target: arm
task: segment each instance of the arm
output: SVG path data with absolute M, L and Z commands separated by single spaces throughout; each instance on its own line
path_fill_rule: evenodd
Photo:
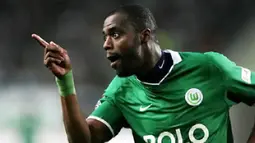
M 105 92 L 103 97 L 98 102 L 95 109 L 85 122 L 80 110 L 80 109 L 75 92 L 73 77 L 69 71 L 68 73 L 61 77 L 56 79 L 59 90 L 61 97 L 63 115 L 64 119 L 64 123 L 68 137 L 70 143 L 102 143 L 108 141 L 118 133 L 123 126 L 125 120 L 122 113 L 116 105 L 115 101 L 113 96 L 116 94 L 116 86 L 119 82 L 116 79 L 112 81 Z M 109 115 L 109 111 L 113 113 Z
M 70 59 L 68 55 L 66 50 L 62 48 L 58 45 L 52 42 L 48 43 L 39 36 L 35 34 L 31 35 L 40 45 L 44 47 L 44 63 L 47 68 L 55 75 L 57 84 L 61 98 L 63 117 L 65 127 L 69 142 L 72 143 L 102 143 L 109 140 L 112 137 L 109 129 L 103 123 L 96 120 L 92 119 L 86 121 L 81 114 L 80 107 L 77 100 L 72 72 Z
M 221 75 L 223 80 L 222 83 L 226 91 L 226 95 L 229 100 L 233 102 L 229 104 L 233 104 L 241 102 L 251 106 L 255 103 L 255 73 L 248 69 L 237 65 L 226 57 L 221 54 L 210 52 L 208 55 L 209 59 L 215 67 L 219 70 L 219 74 Z
M 90 119 L 84 120 L 84 118 L 81 113 L 79 105 L 77 99 L 76 95 L 73 95 L 65 97 L 61 97 L 62 108 L 63 114 L 63 119 L 65 127 L 69 142 L 72 143 L 103 143 L 111 139 L 112 137 L 111 133 L 107 127 L 101 122 L 98 122 L 100 121 L 94 119 Z
M 208 55 L 212 61 L 215 66 L 219 69 L 222 75 L 224 80 L 223 82 L 226 89 L 226 95 L 230 105 L 241 102 L 245 103 L 248 105 L 252 106 L 255 102 L 255 73 L 248 69 L 243 67 L 238 66 L 223 55 L 215 53 L 209 53 Z M 255 143 L 255 127 L 253 127 L 253 130 L 250 136 L 248 143 Z
M 76 95 L 70 95 L 66 97 L 61 97 L 62 109 L 63 114 L 63 118 L 65 129 L 67 134 L 68 140 L 71 143 L 76 143 L 80 141 L 82 141 L 86 143 L 90 143 L 91 141 L 91 135 L 88 124 L 84 121 L 84 119 L 81 114 L 79 105 L 77 101 Z

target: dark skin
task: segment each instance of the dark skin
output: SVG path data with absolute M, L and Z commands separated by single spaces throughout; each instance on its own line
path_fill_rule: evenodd
M 161 55 L 161 51 L 159 46 L 151 39 L 151 33 L 150 29 L 145 29 L 140 32 L 136 32 L 131 24 L 126 20 L 127 16 L 124 14 L 117 13 L 106 18 L 103 27 L 104 44 L 103 46 L 107 53 L 108 60 L 112 55 L 116 55 L 119 57 L 115 64 L 111 60 L 111 65 L 116 71 L 117 75 L 124 77 L 129 76 L 134 74 L 139 75 L 147 73 L 147 71 L 153 68 L 159 59 Z
M 145 29 L 140 32 L 136 32 L 133 27 L 130 23 L 126 21 L 126 14 L 115 13 L 105 19 L 103 27 L 104 43 L 103 47 L 106 50 L 107 56 L 111 61 L 111 65 L 116 71 L 117 75 L 124 77 L 136 74 L 137 76 L 145 74 L 149 70 L 153 68 L 159 59 L 161 55 L 161 51 L 159 45 L 154 42 L 151 38 L 151 33 L 150 29 Z M 103 143 L 110 140 L 112 136 L 110 131 L 106 125 L 94 119 L 87 119 L 86 121 L 81 112 L 79 104 L 77 100 L 77 96 L 75 94 L 64 97 L 61 97 L 63 116 L 64 123 L 69 142 L 72 143 Z M 31 35 L 44 49 L 44 64 L 56 77 L 60 77 L 64 75 L 71 70 L 71 63 L 70 59 L 66 50 L 53 42 L 48 43 L 39 36 L 35 34 Z M 116 58 L 110 58 L 111 56 Z
M 254 125 L 251 133 L 247 142 L 248 143 L 255 143 L 255 125 Z

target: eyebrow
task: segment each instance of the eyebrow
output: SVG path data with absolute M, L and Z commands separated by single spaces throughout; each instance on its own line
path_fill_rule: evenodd
M 123 31 L 121 28 L 114 26 L 112 27 L 108 29 L 107 28 L 108 33 L 110 33 L 117 30 L 122 31 Z M 105 35 L 107 33 L 104 31 L 102 31 L 102 34 Z

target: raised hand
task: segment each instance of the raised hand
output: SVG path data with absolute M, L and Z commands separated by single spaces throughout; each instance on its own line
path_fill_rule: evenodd
M 36 40 L 43 48 L 44 46 L 44 61 L 43 59 L 44 64 L 55 76 L 60 77 L 64 75 L 70 71 L 71 69 L 71 64 L 70 59 L 68 55 L 66 50 L 53 42 L 48 43 L 38 35 L 36 34 L 32 34 L 32 38 Z

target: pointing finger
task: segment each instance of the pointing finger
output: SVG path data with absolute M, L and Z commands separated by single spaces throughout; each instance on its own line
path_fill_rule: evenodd
M 42 47 L 45 47 L 50 44 L 47 42 L 38 35 L 36 34 L 32 34 L 32 38 L 36 40 Z

